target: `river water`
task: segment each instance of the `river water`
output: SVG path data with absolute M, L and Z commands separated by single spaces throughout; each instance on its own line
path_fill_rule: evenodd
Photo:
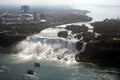
M 120 78 L 120 74 L 118 70 L 113 68 L 106 68 L 97 66 L 92 64 L 84 63 L 69 65 L 65 63 L 61 62 L 53 61 L 40 60 L 32 59 L 23 59 L 19 58 L 15 55 L 10 55 L 4 54 L 6 55 L 0 54 L 0 80 L 119 80 Z M 35 75 L 33 76 L 27 74 L 27 70 L 33 70 L 35 71 Z M 41 67 L 34 67 L 34 63 L 37 62 L 41 64 Z
M 87 15 L 90 16 L 93 18 L 93 21 L 101 21 L 105 19 L 106 18 L 110 18 L 108 19 L 115 18 L 120 18 L 120 13 L 119 15 L 120 7 L 120 6 L 116 5 L 115 7 L 115 5 L 111 6 L 113 5 L 109 6 L 111 5 L 107 6 L 103 5 L 95 6 L 96 5 L 92 6 L 84 6 L 80 5 L 80 6 L 71 7 L 75 9 L 85 10 L 89 10 L 91 12 Z
M 77 51 L 75 48 L 75 47 L 77 40 L 72 38 L 70 40 L 68 39 L 58 38 L 57 36 L 57 32 L 66 30 L 64 28 L 64 27 L 70 24 L 65 24 L 67 25 L 63 25 L 57 26 L 53 28 L 49 28 L 42 31 L 41 33 L 33 35 L 28 37 L 17 46 L 18 51 L 19 50 L 18 54 L 0 54 L 0 80 L 120 80 L 120 74 L 119 69 L 112 68 L 108 68 L 102 67 L 88 63 L 76 63 L 74 57 L 77 52 Z M 80 24 L 85 24 L 89 26 L 89 28 L 93 28 L 92 27 L 89 23 L 91 22 L 81 22 L 79 23 L 71 23 L 73 24 L 77 24 L 82 25 Z M 29 75 L 27 74 L 27 70 L 32 70 L 34 71 L 34 75 Z M 35 67 L 34 64 L 36 62 L 41 64 L 41 67 Z M 98 20 L 98 19 L 93 16 L 94 20 Z M 84 46 L 81 50 L 83 51 L 84 50 Z M 104 16 L 100 16 L 102 17 L 101 21 L 103 18 Z M 68 33 L 71 34 L 71 32 Z

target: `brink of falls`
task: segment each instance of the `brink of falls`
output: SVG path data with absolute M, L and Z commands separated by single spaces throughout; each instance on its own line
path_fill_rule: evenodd
M 66 40 L 68 39 L 57 37 L 57 33 L 62 30 L 66 30 L 64 29 L 53 28 L 49 28 L 47 29 L 46 29 L 37 34 L 33 35 L 28 37 L 17 46 L 18 52 L 20 57 L 21 56 L 25 57 L 26 56 L 30 58 L 41 59 L 50 60 L 54 60 L 63 61 L 68 63 L 72 63 L 76 62 L 75 59 L 76 52 L 77 54 L 78 52 L 76 48 L 76 44 L 78 40 L 74 39 Z M 68 33 L 70 34 L 69 31 Z M 81 50 L 83 50 L 82 48 Z

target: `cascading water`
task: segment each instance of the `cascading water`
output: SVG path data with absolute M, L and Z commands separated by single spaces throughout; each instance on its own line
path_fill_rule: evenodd
M 66 61 L 64 62 L 71 63 L 76 62 L 75 59 L 75 53 L 77 52 L 76 45 L 77 40 L 67 40 L 63 38 L 57 37 L 57 33 L 61 30 L 66 30 L 64 29 L 53 28 L 50 28 L 46 29 L 42 31 L 38 34 L 33 35 L 28 37 L 17 46 L 18 52 L 20 57 L 21 56 L 27 56 L 27 58 L 33 58 L 40 59 L 53 60 Z
M 84 52 L 86 48 L 87 42 L 84 42 L 82 46 L 82 48 L 78 53 Z
M 19 57 L 20 56 L 27 56 L 27 58 L 45 59 L 46 60 L 56 60 L 63 61 L 69 63 L 75 63 L 76 61 L 75 62 L 75 57 L 76 53 L 78 53 L 77 49 L 76 48 L 76 44 L 78 40 L 72 39 L 68 40 L 64 38 L 57 37 L 57 33 L 61 30 L 66 30 L 64 29 L 53 28 L 49 28 L 44 30 L 38 34 L 33 35 L 28 37 L 17 46 L 18 48 Z

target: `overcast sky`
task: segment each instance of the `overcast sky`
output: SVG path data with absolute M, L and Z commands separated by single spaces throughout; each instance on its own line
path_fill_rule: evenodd
M 51 5 L 55 4 L 53 5 L 58 4 L 72 5 L 74 6 L 75 5 L 120 5 L 120 0 L 0 0 L 0 4 L 17 4 L 24 5 L 22 4 L 35 5 L 39 5 L 44 4 Z

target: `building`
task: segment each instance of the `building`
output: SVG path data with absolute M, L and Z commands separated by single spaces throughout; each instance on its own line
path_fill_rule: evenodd
M 30 23 L 35 23 L 33 24 L 42 23 L 42 24 L 46 23 L 46 20 L 44 18 L 44 14 L 43 13 L 40 15 L 35 12 L 32 14 L 29 13 L 29 6 L 28 5 L 25 5 L 21 6 L 21 9 L 22 13 L 18 14 L 2 13 L 4 14 L 0 15 L 0 24 L 17 24 Z M 41 15 L 41 20 L 40 18 Z
M 22 17 L 21 18 L 25 21 L 29 21 L 34 19 L 34 16 L 31 14 L 22 14 L 18 15 Z
M 29 6 L 28 5 L 24 5 L 22 6 L 21 7 L 21 12 L 24 13 L 29 13 Z
M 5 13 L 0 16 L 1 18 L 2 24 L 20 24 L 22 19 L 21 16 L 16 15 L 12 14 Z
M 3 13 L 5 14 L 0 15 L 0 24 L 15 24 L 28 23 L 37 23 L 32 21 L 34 21 L 34 16 L 31 14 L 18 14 L 20 15 L 16 14 L 17 15 L 13 14 Z

